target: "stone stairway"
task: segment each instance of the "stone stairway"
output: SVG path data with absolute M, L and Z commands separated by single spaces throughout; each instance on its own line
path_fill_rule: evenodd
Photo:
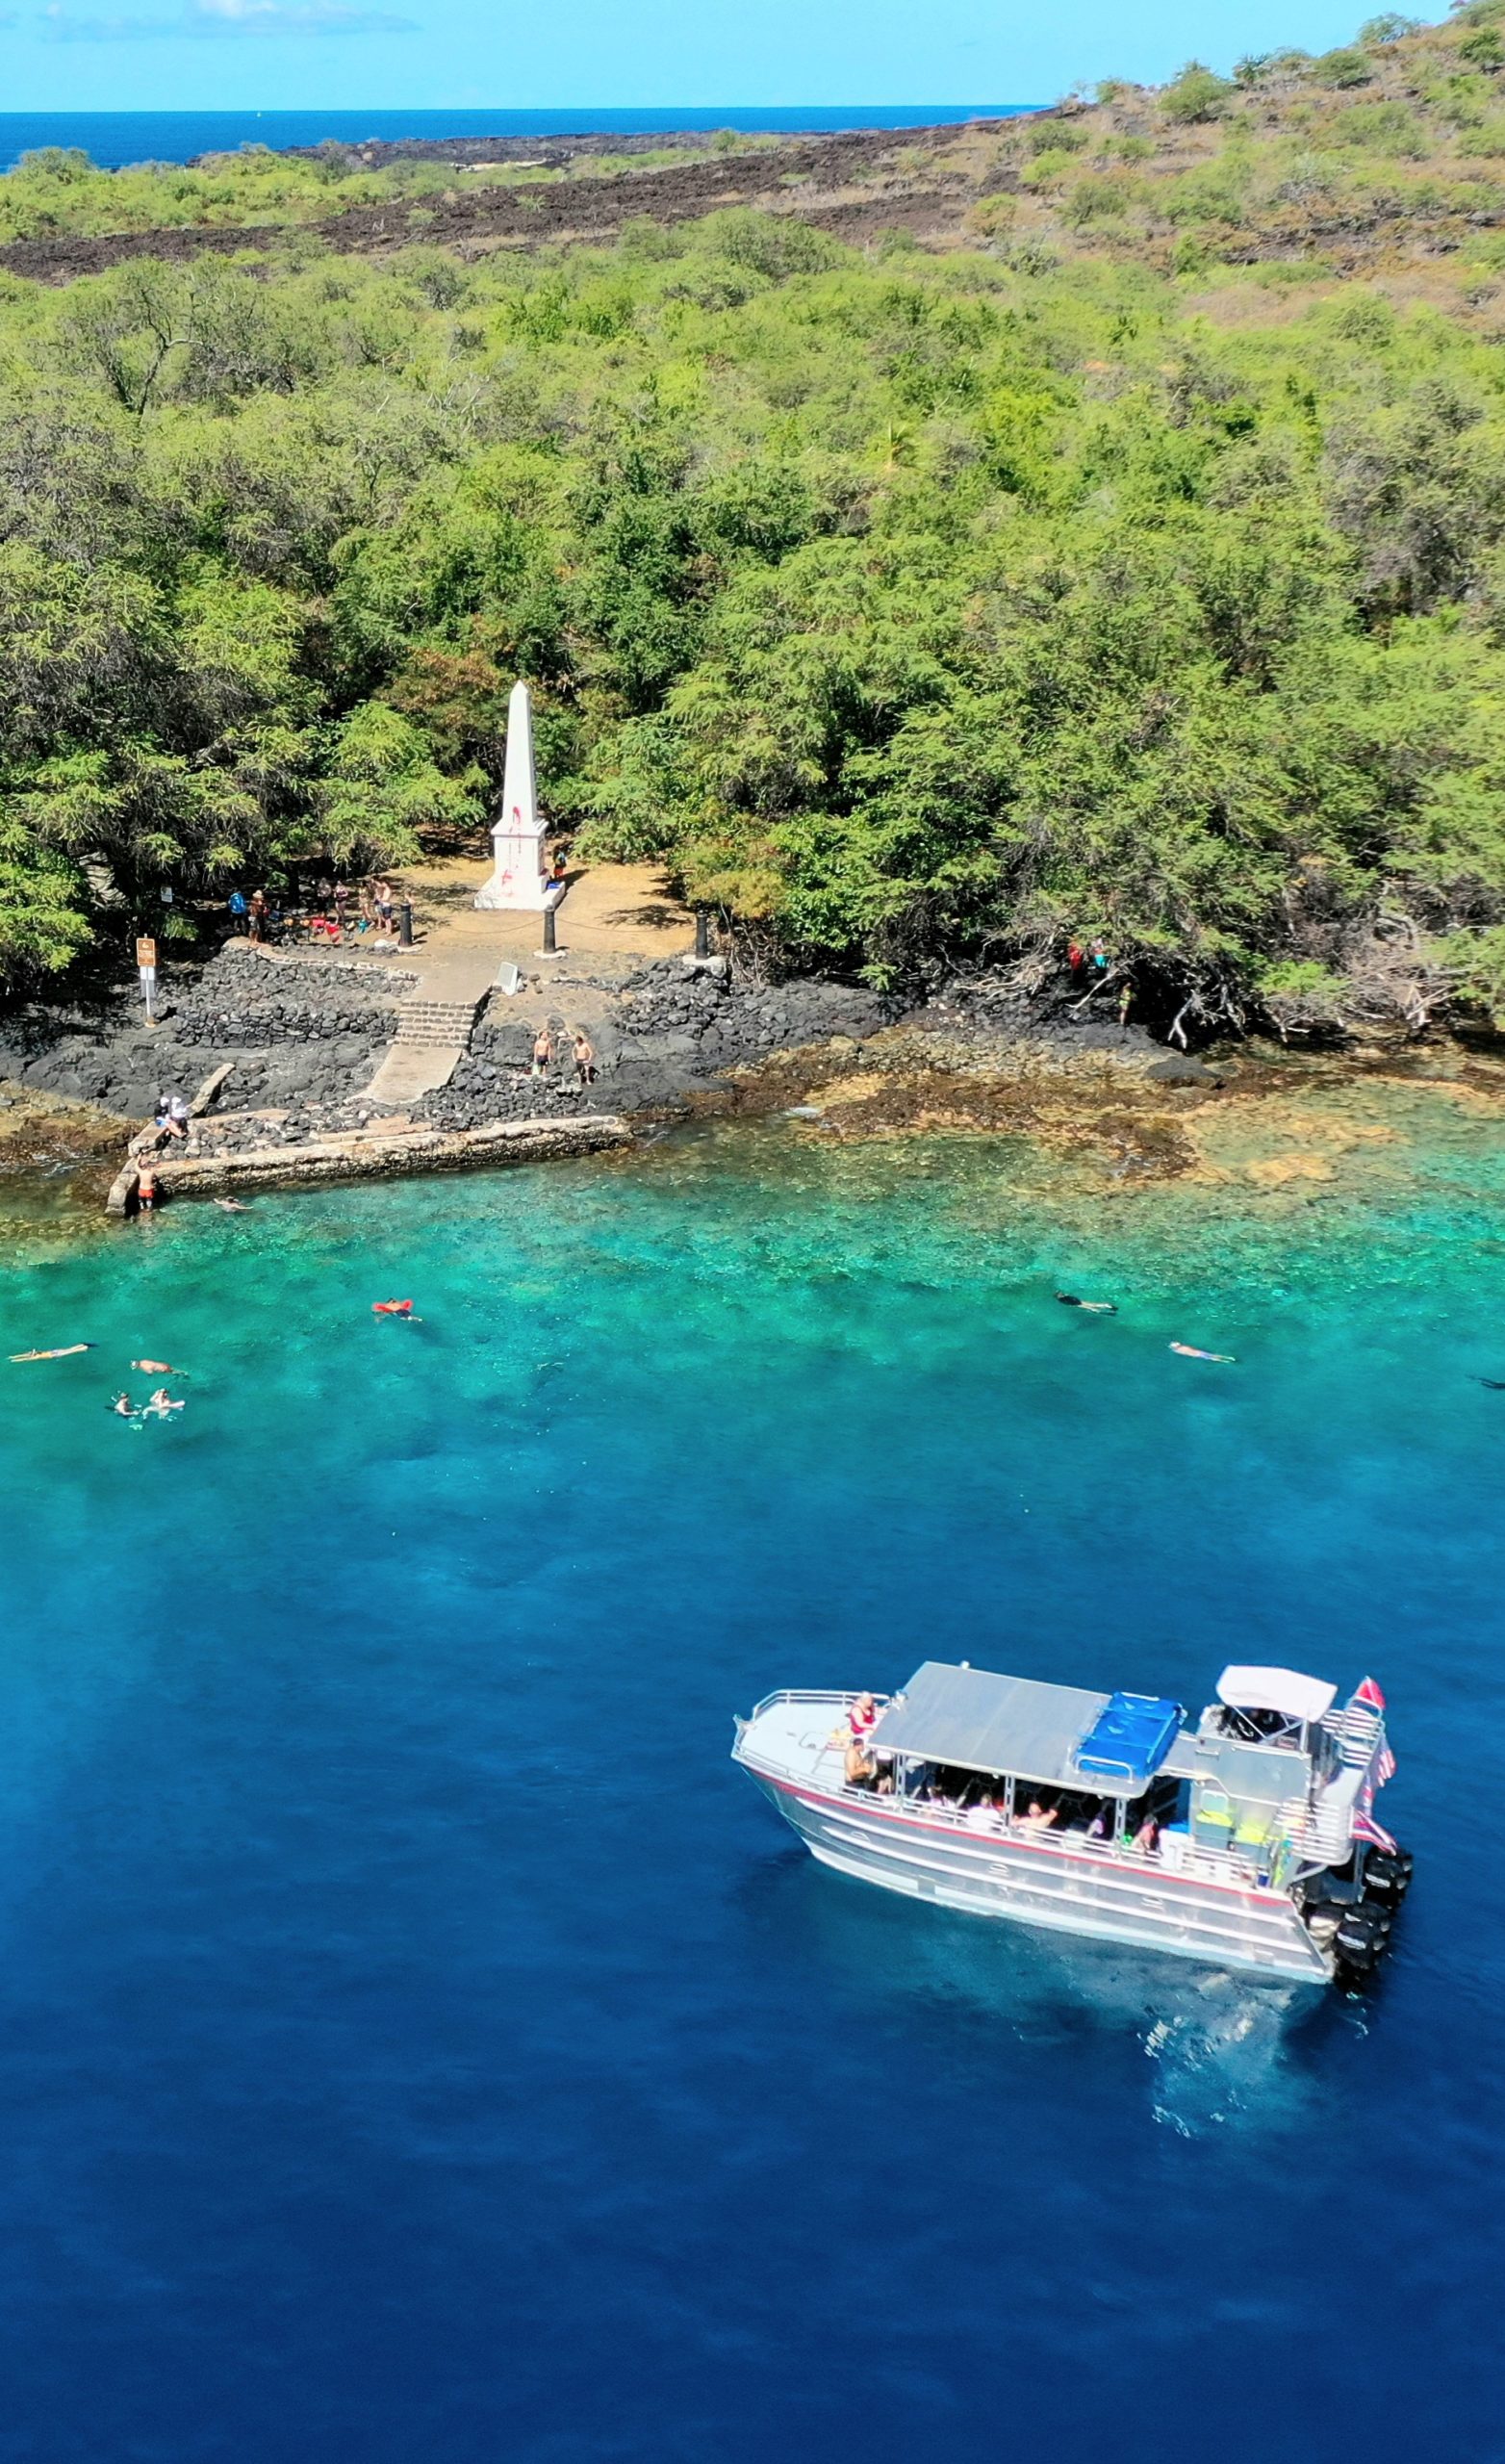
M 402 1003 L 394 1040 L 364 1094 L 376 1103 L 400 1107 L 446 1084 L 465 1049 L 485 993 L 460 998 L 425 997 L 421 988 Z
M 455 1046 L 464 1050 L 482 1002 L 478 999 L 436 999 L 415 994 L 402 1003 L 395 1041 L 397 1046 Z

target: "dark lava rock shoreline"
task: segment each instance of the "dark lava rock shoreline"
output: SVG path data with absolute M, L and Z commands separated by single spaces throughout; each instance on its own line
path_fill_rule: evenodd
M 597 1110 L 661 1119 L 693 1111 L 759 1108 L 759 1091 L 741 1074 L 780 1055 L 829 1052 L 832 1067 L 856 1067 L 866 1041 L 901 1025 L 940 1040 L 966 1064 L 1018 1045 L 1064 1060 L 1099 1052 L 1163 1078 L 1208 1079 L 1203 1065 L 1166 1054 L 1139 1030 L 1074 1014 L 1067 995 L 1028 1002 L 986 977 L 957 981 L 918 1009 L 894 996 L 819 977 L 765 985 L 731 977 L 723 962 L 674 958 L 633 969 L 532 979 L 516 997 L 491 992 L 446 1085 L 414 1102 L 403 1116 L 455 1130 L 491 1121 Z M 134 983 L 83 1009 L 38 1004 L 0 1016 L 0 1078 L 136 1122 L 149 1117 L 160 1095 L 191 1091 L 222 1063 L 233 1069 L 207 1135 L 218 1145 L 250 1147 L 267 1140 L 269 1116 L 281 1144 L 363 1127 L 396 1111 L 365 1095 L 420 977 L 400 961 L 276 959 L 232 943 L 166 997 L 160 1025 L 145 1025 Z M 596 1083 L 581 1089 L 569 1063 L 569 1034 L 583 1023 L 596 1052 Z M 535 1033 L 546 1015 L 553 1033 L 556 1065 L 543 1080 L 528 1074 Z

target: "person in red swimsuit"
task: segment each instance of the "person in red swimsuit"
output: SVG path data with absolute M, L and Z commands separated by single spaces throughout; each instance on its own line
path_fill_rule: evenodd
M 872 1692 L 863 1692 L 856 1697 L 848 1713 L 848 1725 L 855 1739 L 859 1741 L 866 1738 L 877 1723 L 879 1712 Z

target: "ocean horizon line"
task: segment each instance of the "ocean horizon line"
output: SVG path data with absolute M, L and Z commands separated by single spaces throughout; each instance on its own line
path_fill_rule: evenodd
M 147 161 L 185 163 L 200 155 L 262 142 L 279 151 L 330 141 L 351 144 L 464 138 L 564 139 L 569 137 L 662 135 L 729 129 L 741 134 L 834 134 L 860 129 L 937 126 L 1019 116 L 1046 107 L 1031 102 L 853 104 L 594 107 L 582 104 L 511 109 L 472 106 L 412 109 L 350 106 L 248 109 L 0 112 L 0 169 L 13 169 L 23 155 L 52 147 L 83 150 L 101 168 L 117 169 Z

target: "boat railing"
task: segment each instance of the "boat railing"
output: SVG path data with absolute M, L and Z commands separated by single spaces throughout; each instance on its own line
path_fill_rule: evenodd
M 766 1712 L 781 1705 L 809 1704 L 850 1708 L 859 1698 L 862 1688 L 844 1691 L 833 1689 L 800 1689 L 782 1688 L 771 1692 L 755 1705 L 749 1725 Z M 873 1693 L 874 1704 L 880 1707 L 886 1707 L 892 1697 L 880 1693 Z
M 1150 1876 L 1176 1876 L 1249 1887 L 1270 1872 L 1269 1855 L 1230 1846 L 1206 1849 L 1187 1839 L 1171 1864 L 1158 1849 L 1139 1848 L 1131 1840 L 1095 1839 L 1075 1830 L 1045 1829 L 1002 1816 L 982 1826 L 953 1806 L 932 1799 L 881 1794 L 842 1779 L 820 1783 L 823 1792 L 869 1812 L 885 1810 L 921 1811 L 926 1819 L 982 1846 L 1027 1841 L 1114 1867 Z

